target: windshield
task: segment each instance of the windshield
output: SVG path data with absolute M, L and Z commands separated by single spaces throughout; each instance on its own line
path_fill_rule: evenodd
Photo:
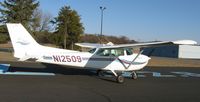
M 126 50 L 126 54 L 128 55 L 132 55 L 133 53 L 131 49 L 129 48 L 124 49 Z
M 96 51 L 96 48 L 89 50 L 88 52 L 92 54 Z

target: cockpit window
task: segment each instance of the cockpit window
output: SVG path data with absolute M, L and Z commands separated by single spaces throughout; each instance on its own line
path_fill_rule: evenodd
M 96 48 L 89 50 L 88 52 L 93 54 L 96 50 Z

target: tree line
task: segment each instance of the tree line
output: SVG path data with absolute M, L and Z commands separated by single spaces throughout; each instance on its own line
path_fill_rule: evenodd
M 32 35 L 39 43 L 50 43 L 54 44 L 63 48 L 73 49 L 73 47 L 74 43 L 79 42 L 90 42 L 97 43 L 103 40 L 103 42 L 110 41 L 114 43 L 129 43 L 133 41 L 124 36 L 120 37 L 108 36 L 98 36 L 90 34 L 84 34 L 84 29 L 80 16 L 77 11 L 72 9 L 71 7 L 66 5 L 66 6 L 61 7 L 58 13 L 58 17 L 52 17 L 51 14 L 42 12 L 43 11 L 39 8 L 40 2 L 36 0 L 5 0 L 1 2 L 0 3 L 0 14 L 1 12 L 0 19 L 0 43 L 4 43 L 8 41 L 9 40 L 8 33 L 5 23 L 21 23 Z M 94 40 L 94 39 L 98 39 L 99 40 Z

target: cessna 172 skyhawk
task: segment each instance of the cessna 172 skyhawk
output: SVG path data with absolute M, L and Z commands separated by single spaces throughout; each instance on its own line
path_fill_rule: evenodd
M 66 50 L 62 49 L 43 46 L 38 44 L 21 24 L 12 23 L 8 23 L 7 26 L 12 43 L 14 50 L 14 57 L 19 58 L 19 61 L 24 61 L 30 59 L 36 59 L 35 61 L 39 62 L 55 64 L 71 66 L 85 68 L 91 68 L 95 69 L 98 73 L 100 75 L 104 74 L 103 73 L 103 72 L 110 71 L 116 77 L 116 81 L 120 83 L 124 82 L 124 77 L 121 75 L 123 71 L 124 72 L 128 71 L 132 72 L 132 78 L 135 79 L 137 78 L 135 71 L 140 70 L 146 66 L 150 58 L 148 56 L 142 55 L 142 50 L 138 53 L 132 53 L 132 50 L 129 49 L 132 48 L 140 46 L 157 46 L 169 44 L 187 44 L 191 45 L 198 44 L 194 41 L 190 40 L 186 40 L 163 42 L 142 43 L 132 44 L 128 44 L 114 45 L 110 44 L 97 46 L 96 45 L 80 43 L 76 45 L 88 47 L 93 47 L 93 49 L 88 52 L 82 52 L 71 50 Z

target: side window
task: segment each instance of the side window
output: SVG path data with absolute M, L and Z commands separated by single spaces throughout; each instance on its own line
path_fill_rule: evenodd
M 96 54 L 96 55 L 103 56 L 109 56 L 110 54 L 110 50 L 108 49 L 99 49 L 99 50 Z
M 117 50 L 118 56 L 120 56 L 124 55 L 124 50 L 123 49 L 119 49 Z
M 116 50 L 115 49 L 111 49 L 111 56 L 116 56 Z
M 119 56 L 124 55 L 123 49 L 111 49 L 111 55 L 114 56 Z

